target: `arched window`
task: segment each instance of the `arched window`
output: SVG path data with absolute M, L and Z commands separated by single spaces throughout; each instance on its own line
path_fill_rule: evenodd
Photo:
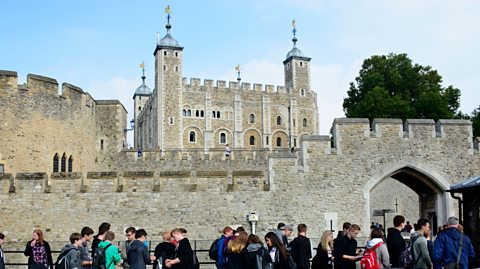
M 59 159 L 58 154 L 57 152 L 54 156 L 53 161 L 53 172 L 59 172 Z
M 277 125 L 281 125 L 282 124 L 282 120 L 281 116 L 277 116 L 276 122 L 277 120 Z
M 281 147 L 282 142 L 280 137 L 278 137 L 276 143 L 278 147 Z
M 178 57 L 178 52 L 175 52 L 175 57 Z
M 303 118 L 303 127 L 307 127 L 307 119 L 305 118 Z
M 187 114 L 186 109 L 183 109 L 183 116 L 186 116 Z
M 61 161 L 61 172 L 66 172 L 66 156 L 65 152 L 62 156 Z
M 191 109 L 187 110 L 187 116 L 190 117 L 191 117 L 191 110 L 189 110 Z
M 212 118 L 216 118 L 216 112 L 214 111 L 212 111 Z
M 220 133 L 220 143 L 222 144 L 226 144 L 226 134 L 224 133 Z
M 250 114 L 249 123 L 253 124 L 255 122 L 255 118 L 254 114 Z
M 249 142 L 250 145 L 255 145 L 255 137 L 254 136 L 250 136 L 249 140 L 250 144 Z
M 305 94 L 305 90 L 303 89 L 301 89 L 301 96 L 304 96 Z
M 68 160 L 68 172 L 70 173 L 74 170 L 72 169 L 73 167 L 73 159 L 71 155 L 70 156 Z
M 190 131 L 189 136 L 189 142 L 194 143 L 196 142 L 196 133 L 194 131 Z
M 196 110 L 195 112 L 195 116 L 198 117 L 199 117 L 200 114 L 199 110 Z
M 220 111 L 217 111 L 217 118 L 218 118 L 222 117 L 220 115 Z
M 167 51 L 164 51 L 164 56 L 168 55 L 167 54 Z
M 200 112 L 200 116 L 203 117 L 204 117 L 204 111 L 202 109 Z

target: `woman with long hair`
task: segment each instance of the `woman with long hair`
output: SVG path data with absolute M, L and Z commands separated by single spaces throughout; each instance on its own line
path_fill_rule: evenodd
M 333 269 L 333 262 L 334 258 L 332 254 L 333 252 L 333 234 L 331 230 L 327 230 L 323 232 L 319 245 L 318 245 L 316 254 L 312 260 L 312 269 Z
M 24 255 L 28 257 L 28 269 L 42 269 L 53 268 L 53 261 L 50 246 L 48 242 L 44 240 L 43 232 L 39 229 L 35 229 L 33 233 L 32 238 L 27 244 L 24 253 Z
M 288 254 L 287 250 L 283 244 L 280 241 L 277 236 L 274 232 L 268 232 L 265 236 L 265 241 L 269 251 L 270 255 L 271 258 L 274 264 L 274 269 L 290 269 L 289 267 L 288 258 Z
M 230 240 L 227 245 L 227 259 L 226 268 L 229 269 L 239 269 L 243 268 L 242 265 L 242 261 L 240 253 L 245 247 L 247 243 L 248 237 L 248 233 L 247 233 L 243 231 L 239 233 L 239 234 L 234 240 Z
M 241 251 L 241 255 L 242 263 L 243 268 L 264 269 L 272 269 L 273 267 L 272 261 L 268 250 L 262 244 L 259 237 L 257 235 L 251 234 L 248 238 L 246 247 Z

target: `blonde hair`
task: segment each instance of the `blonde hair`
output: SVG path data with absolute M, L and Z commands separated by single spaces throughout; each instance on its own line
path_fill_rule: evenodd
M 321 237 L 320 243 L 321 247 L 324 251 L 327 251 L 327 247 L 328 245 L 333 252 L 333 241 L 329 242 L 328 241 L 328 237 L 333 235 L 332 231 L 328 230 L 324 231 Z
M 227 247 L 227 251 L 231 253 L 240 253 L 242 250 L 246 245 L 248 238 L 248 233 L 244 232 L 240 232 L 238 236 L 233 240 L 230 240 L 228 243 Z

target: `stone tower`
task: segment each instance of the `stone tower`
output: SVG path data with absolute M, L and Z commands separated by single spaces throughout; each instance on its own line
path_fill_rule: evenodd
M 301 122 L 298 122 L 298 116 L 300 112 L 298 106 L 297 97 L 304 97 L 307 91 L 311 91 L 310 84 L 310 62 L 311 58 L 305 57 L 301 50 L 296 47 L 297 40 L 296 36 L 295 19 L 292 23 L 293 29 L 293 48 L 287 53 L 286 60 L 283 62 L 284 66 L 284 74 L 286 91 L 291 94 L 287 108 L 288 120 L 288 131 L 289 147 L 298 147 L 300 134 L 298 130 L 298 126 Z M 315 114 L 313 122 L 316 122 L 316 116 Z
M 311 58 L 305 57 L 301 50 L 296 47 L 297 40 L 296 35 L 295 20 L 293 23 L 293 47 L 288 53 L 284 62 L 284 70 L 285 86 L 288 92 L 295 91 L 293 90 L 300 91 L 310 89 L 310 62 Z
M 144 107 L 153 91 L 145 84 L 145 79 L 146 79 L 144 66 L 142 63 L 141 67 L 143 68 L 142 83 L 136 90 L 134 96 L 133 95 L 134 105 L 134 126 L 140 126 L 138 125 L 139 121 L 138 119 L 142 108 Z M 139 138 L 139 128 L 137 127 L 138 128 L 134 128 L 134 143 L 133 147 L 135 148 L 139 146 L 140 143 Z
M 155 60 L 155 91 L 158 108 L 156 119 L 158 124 L 155 126 L 157 129 L 157 136 L 153 146 L 161 150 L 178 148 L 182 148 L 182 120 L 181 116 L 182 96 L 182 53 L 183 49 L 175 39 L 171 36 L 170 31 L 171 27 L 170 22 L 170 8 L 167 6 L 167 26 L 166 24 L 167 33 L 162 39 L 158 40 L 156 48 L 154 52 Z

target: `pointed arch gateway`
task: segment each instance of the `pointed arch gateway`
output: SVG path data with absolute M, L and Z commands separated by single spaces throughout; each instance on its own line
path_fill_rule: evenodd
M 403 184 L 415 192 L 419 197 L 418 209 L 419 217 L 431 220 L 432 230 L 436 234 L 437 225 L 445 223 L 450 215 L 452 215 L 453 201 L 445 191 L 450 188 L 450 183 L 440 174 L 430 167 L 421 163 L 414 161 L 400 161 L 386 166 L 369 179 L 362 189 L 365 201 L 365 216 L 367 216 L 363 224 L 365 227 L 369 227 L 371 222 L 373 210 L 378 208 L 371 208 L 370 198 L 370 194 L 373 189 L 382 182 L 389 179 L 395 180 Z M 395 198 L 391 197 L 393 205 L 395 202 Z M 387 227 L 391 227 L 391 223 L 386 223 Z

